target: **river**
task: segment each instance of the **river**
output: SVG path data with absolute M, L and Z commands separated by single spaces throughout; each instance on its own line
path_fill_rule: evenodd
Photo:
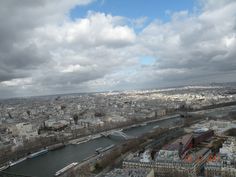
M 87 142 L 76 145 L 68 145 L 65 147 L 54 151 L 50 151 L 43 155 L 36 157 L 32 159 L 28 159 L 12 167 L 10 167 L 4 172 L 7 172 L 26 175 L 34 177 L 53 177 L 55 172 L 59 170 L 69 164 L 73 162 L 80 162 L 86 158 L 94 154 L 96 149 L 100 147 L 106 147 L 113 144 L 118 144 L 125 140 L 121 139 L 112 139 L 101 137 Z M 165 128 L 163 127 L 174 126 L 178 122 L 179 122 L 181 118 L 177 118 L 171 119 L 152 123 L 150 123 L 144 126 L 132 128 L 126 130 L 123 132 L 130 136 L 139 136 L 150 131 L 155 127 L 160 127 Z

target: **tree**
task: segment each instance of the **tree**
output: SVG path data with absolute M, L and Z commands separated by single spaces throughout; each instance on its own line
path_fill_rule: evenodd
M 74 123 L 77 124 L 78 122 L 79 117 L 78 114 L 74 114 L 73 117 Z
M 31 114 L 30 110 L 27 110 L 26 112 L 29 117 Z
M 13 119 L 13 118 L 10 112 L 8 112 L 8 114 L 9 118 Z
M 66 109 L 66 105 L 61 105 L 61 110 L 62 110 Z

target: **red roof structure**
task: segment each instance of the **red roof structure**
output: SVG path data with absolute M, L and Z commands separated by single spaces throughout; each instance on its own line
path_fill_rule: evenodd
M 163 148 L 165 150 L 174 151 L 176 150 L 180 152 L 180 156 L 181 155 L 189 149 L 192 148 L 192 142 L 193 136 L 192 134 L 188 134 L 186 135 L 185 135 L 175 140 L 175 141 L 168 145 Z

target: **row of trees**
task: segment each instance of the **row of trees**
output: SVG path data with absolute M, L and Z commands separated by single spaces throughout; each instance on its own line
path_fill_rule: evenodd
M 47 137 L 37 137 L 33 139 L 23 141 L 23 145 L 18 147 L 14 149 L 9 145 L 10 146 L 6 146 L 0 149 L 0 164 L 3 164 L 9 161 L 10 160 L 16 160 L 23 157 L 27 156 L 29 153 L 34 152 L 44 147 L 59 143 L 64 142 L 64 140 L 65 140 L 63 136 L 51 136 Z

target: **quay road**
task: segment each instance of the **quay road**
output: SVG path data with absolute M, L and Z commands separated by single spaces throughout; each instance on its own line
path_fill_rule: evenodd
M 188 112 L 189 115 L 204 115 L 204 117 L 211 117 L 220 118 L 226 116 L 231 112 L 234 112 L 236 109 L 236 105 L 231 105 L 233 106 L 221 107 L 213 109 L 201 110 L 196 111 Z
M 11 173 L 0 171 L 0 177 L 34 177 L 32 176 L 21 175 L 19 174 Z
M 28 159 L 16 165 L 5 170 L 4 172 L 18 174 L 22 174 L 27 176 L 40 177 L 53 177 L 56 171 L 60 170 L 67 165 L 73 162 L 81 162 L 94 154 L 96 149 L 101 147 L 104 148 L 113 144 L 116 145 L 121 143 L 125 139 L 111 139 L 104 137 L 98 137 L 100 138 L 92 139 L 84 143 L 76 144 L 70 144 L 60 149 L 54 151 L 50 151 L 46 154 L 36 157 L 37 158 Z M 147 123 L 147 125 L 127 128 L 123 132 L 129 136 L 135 136 L 137 137 L 152 130 L 153 128 L 157 127 L 161 127 L 163 128 L 175 126 L 177 122 L 181 121 L 183 119 L 179 116 L 165 116 L 162 120 L 158 120 L 154 122 Z

